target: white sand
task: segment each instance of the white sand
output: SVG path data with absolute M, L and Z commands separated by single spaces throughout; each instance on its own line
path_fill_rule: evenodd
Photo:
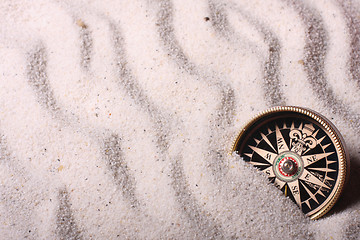
M 265 1 L 159 1 L 126 0 L 122 1 L 50 1 L 2 0 L 0 7 L 0 239 L 222 239 L 360 239 L 360 95 L 360 3 L 356 1 Z M 312 221 L 305 217 L 298 207 L 267 181 L 263 175 L 228 153 L 239 129 L 258 112 L 275 105 L 295 105 L 312 108 L 331 119 L 343 135 L 351 158 L 352 170 L 349 185 L 340 201 L 331 212 L 318 221 Z

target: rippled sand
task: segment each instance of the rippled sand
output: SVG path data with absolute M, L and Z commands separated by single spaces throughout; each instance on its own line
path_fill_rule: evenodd
M 48 1 L 2 0 L 0 7 L 0 239 L 9 239 L 264 239 L 360 239 L 360 233 L 360 22 L 360 1 L 298 1 L 277 0 L 247 1 L 184 0 L 170 1 L 113 0 L 103 1 Z M 264 176 L 235 156 L 228 155 L 239 129 L 258 112 L 277 105 L 296 105 L 316 110 L 331 120 L 343 135 L 351 158 L 352 170 L 348 188 L 334 209 L 320 220 L 312 221 L 305 217 L 297 206 L 267 181 Z

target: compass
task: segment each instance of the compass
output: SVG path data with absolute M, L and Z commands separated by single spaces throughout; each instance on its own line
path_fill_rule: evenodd
M 238 153 L 241 157 L 267 175 L 270 181 L 296 203 L 306 215 L 313 219 L 319 218 L 328 212 L 339 198 L 349 174 L 349 161 L 345 151 L 344 142 L 340 134 L 333 124 L 320 114 L 308 109 L 297 107 L 285 106 L 287 107 L 275 107 L 261 113 L 251 120 L 242 130 L 236 140 L 232 150 Z

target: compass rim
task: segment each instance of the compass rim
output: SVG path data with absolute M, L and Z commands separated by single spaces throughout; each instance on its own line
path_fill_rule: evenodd
M 316 122 L 328 132 L 329 136 L 332 140 L 335 148 L 338 154 L 339 164 L 339 169 L 338 176 L 336 180 L 337 183 L 329 197 L 330 198 L 325 205 L 315 212 L 313 211 L 317 209 L 315 209 L 306 214 L 310 219 L 315 220 L 323 216 L 330 211 L 330 210 L 336 203 L 340 197 L 343 192 L 349 178 L 350 172 L 350 162 L 344 139 L 343 138 L 339 131 L 331 121 L 321 114 L 313 110 L 307 108 L 295 106 L 276 106 L 262 111 L 254 116 L 251 120 L 247 122 L 244 126 L 239 132 L 233 143 L 231 153 L 236 152 L 236 149 L 239 143 L 242 138 L 246 139 L 246 134 L 251 128 L 255 128 L 254 125 L 263 119 L 266 120 L 271 119 L 271 116 L 276 115 L 276 113 L 294 113 L 301 114 L 311 119 Z

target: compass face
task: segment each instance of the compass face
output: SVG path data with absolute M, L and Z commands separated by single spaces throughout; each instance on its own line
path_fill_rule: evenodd
M 254 119 L 245 127 L 236 140 L 233 150 L 237 152 L 247 162 L 253 165 L 266 174 L 271 182 L 293 200 L 302 210 L 307 215 L 314 219 L 318 218 L 325 214 L 334 205 L 340 194 L 344 185 L 348 168 L 345 155 L 344 148 L 341 137 L 333 125 L 326 119 L 322 116 L 310 110 L 294 107 L 276 107 L 261 114 Z

